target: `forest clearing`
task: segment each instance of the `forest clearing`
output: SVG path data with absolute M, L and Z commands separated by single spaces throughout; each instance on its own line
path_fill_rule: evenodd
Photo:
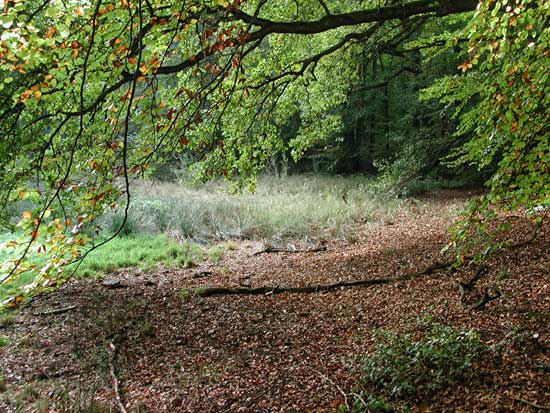
M 549 248 L 550 178 L 550 1 L 523 0 L 0 0 L 0 412 L 151 412 L 329 412 L 333 413 L 444 412 L 530 412 L 550 410 Z

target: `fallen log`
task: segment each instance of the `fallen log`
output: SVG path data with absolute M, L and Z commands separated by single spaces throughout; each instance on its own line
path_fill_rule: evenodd
M 256 252 L 251 255 L 256 256 L 265 253 L 304 253 L 323 252 L 327 250 L 326 245 L 322 244 L 320 246 L 309 249 L 285 249 L 269 246 L 262 250 Z
M 345 281 L 329 284 L 321 284 L 299 287 L 291 287 L 267 286 L 251 288 L 243 287 L 216 287 L 198 288 L 194 289 L 197 296 L 206 297 L 218 295 L 253 295 L 266 294 L 295 293 L 313 293 L 331 291 L 344 288 L 373 286 L 408 280 L 423 275 L 430 274 L 435 270 L 449 267 L 453 262 L 448 263 L 436 263 L 419 272 L 407 274 L 400 277 L 392 278 L 384 278 L 366 279 L 351 281 Z
M 203 297 L 207 297 L 217 295 L 248 295 L 271 294 L 278 294 L 287 292 L 294 293 L 313 293 L 333 290 L 342 288 L 385 284 L 399 280 L 397 279 L 372 279 L 368 280 L 362 280 L 347 282 L 340 282 L 332 284 L 320 285 L 315 285 L 300 287 L 258 287 L 254 288 L 240 287 L 213 287 L 195 290 L 197 295 Z
M 432 274 L 434 271 L 449 268 L 457 261 L 454 260 L 443 262 L 437 262 L 427 267 L 421 271 L 404 275 L 400 277 L 392 278 L 365 279 L 353 281 L 344 281 L 331 284 L 323 284 L 300 287 L 291 287 L 267 286 L 251 288 L 247 287 L 201 287 L 193 289 L 196 295 L 202 297 L 207 297 L 219 295 L 250 295 L 292 293 L 313 293 L 331 291 L 344 288 L 357 287 L 365 287 L 409 280 L 424 275 Z M 326 246 L 322 243 L 320 247 L 309 250 L 282 250 L 275 248 L 269 247 L 252 255 L 270 252 L 307 252 L 326 251 Z M 536 238 L 537 233 L 541 226 L 542 222 L 539 222 L 527 239 L 521 242 L 507 246 L 507 248 L 517 248 L 528 244 Z M 487 303 L 500 297 L 500 291 L 497 296 L 491 296 L 483 297 L 482 301 L 470 309 L 472 310 L 481 310 Z M 487 269 L 481 266 L 472 279 L 472 284 L 480 278 Z M 471 256 L 467 256 L 466 260 L 474 258 Z

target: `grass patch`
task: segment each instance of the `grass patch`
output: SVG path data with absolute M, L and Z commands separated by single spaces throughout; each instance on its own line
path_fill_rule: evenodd
M 185 268 L 204 258 L 205 253 L 199 245 L 187 243 L 181 244 L 167 237 L 163 234 L 136 234 L 129 236 L 120 236 L 88 254 L 77 269 L 75 276 L 80 277 L 101 277 L 122 268 L 136 268 L 144 270 L 154 270 L 162 266 Z M 34 275 L 30 273 L 23 273 L 10 282 L 0 284 L 0 302 L 21 293 L 21 287 L 34 281 Z M 71 264 L 65 269 L 69 275 L 74 269 L 76 264 Z M 0 252 L 0 260 L 9 258 L 6 252 Z M 13 237 L 8 234 L 1 234 L 4 241 Z M 33 263 L 37 262 L 43 257 L 33 257 Z
M 78 269 L 76 275 L 81 277 L 102 276 L 122 268 L 138 268 L 144 270 L 154 270 L 160 265 L 183 268 L 189 266 L 192 262 L 203 259 L 203 251 L 199 246 L 190 244 L 180 244 L 162 235 L 140 234 L 126 237 L 118 237 L 88 254 Z
M 133 189 L 136 196 L 130 208 L 126 232 L 135 233 L 167 233 L 177 239 L 191 239 L 203 242 L 235 239 L 270 240 L 314 240 L 322 238 L 341 238 L 356 237 L 357 224 L 382 218 L 392 214 L 402 201 L 380 190 L 373 178 L 362 176 L 347 177 L 316 175 L 300 175 L 282 178 L 267 176 L 259 177 L 255 193 L 228 194 L 229 186 L 221 181 L 210 182 L 200 187 L 161 182 L 137 182 Z M 105 217 L 103 227 L 112 231 L 120 226 L 122 211 Z
M 353 242 L 361 238 L 358 226 L 363 223 L 391 219 L 395 213 L 406 206 L 406 202 L 385 189 L 383 181 L 365 176 L 351 176 L 307 175 L 284 177 L 263 176 L 259 178 L 255 192 L 229 194 L 230 185 L 220 181 L 211 181 L 201 186 L 186 184 L 159 182 L 136 182 L 132 188 L 134 196 L 126 222 L 123 226 L 123 210 L 115 211 L 101 218 L 100 223 L 106 235 L 121 229 L 118 237 L 88 255 L 78 269 L 77 275 L 83 277 L 95 277 L 110 273 L 121 268 L 138 268 L 152 271 L 160 265 L 172 267 L 186 267 L 207 255 L 212 263 L 219 263 L 227 247 L 198 247 L 188 241 L 204 244 L 223 241 L 229 246 L 232 239 L 267 240 L 274 243 L 296 240 L 314 242 L 323 239 L 344 239 Z M 34 281 L 32 274 L 24 273 L 10 283 L 0 285 L 0 301 L 18 295 L 21 287 Z M 0 262 L 20 258 L 0 249 Z M 40 268 L 46 256 L 30 256 L 30 262 Z M 0 242 L 13 238 L 14 234 L 0 234 Z

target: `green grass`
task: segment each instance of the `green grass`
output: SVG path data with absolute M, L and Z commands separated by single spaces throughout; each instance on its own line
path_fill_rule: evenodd
M 199 246 L 190 244 L 180 244 L 162 235 L 141 234 L 125 237 L 118 237 L 88 254 L 77 270 L 76 275 L 81 277 L 102 276 L 121 268 L 138 268 L 144 270 L 154 270 L 162 266 L 178 267 L 182 268 L 188 266 L 194 261 L 201 260 L 205 254 Z
M 183 268 L 189 266 L 192 262 L 202 260 L 205 255 L 210 255 L 203 248 L 195 244 L 180 244 L 162 234 L 137 234 L 130 236 L 121 236 L 114 239 L 88 254 L 82 262 L 75 273 L 75 277 L 102 277 L 120 268 L 135 268 L 151 271 L 163 266 Z M 18 295 L 21 287 L 33 282 L 33 274 L 24 273 L 11 282 L 0 284 L 0 302 L 10 297 Z M 72 264 L 66 267 L 68 274 L 74 270 L 76 265 Z M 213 254 L 218 260 L 222 253 L 213 248 Z M 6 240 L 12 238 L 7 234 L 1 234 L 0 239 Z M 6 252 L 0 252 L 0 259 L 6 259 L 8 256 Z

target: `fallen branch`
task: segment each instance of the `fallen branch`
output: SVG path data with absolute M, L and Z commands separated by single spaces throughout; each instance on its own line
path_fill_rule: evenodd
M 116 357 L 116 349 L 115 345 L 111 342 L 109 342 L 109 347 L 112 352 L 112 357 L 110 361 L 109 360 L 110 373 L 113 380 L 113 386 L 115 394 L 115 399 L 118 407 L 121 413 L 128 413 L 121 398 L 120 394 L 119 381 L 115 371 L 114 361 Z
M 495 295 L 491 296 L 489 293 L 488 289 L 486 288 L 482 297 L 480 301 L 469 309 L 471 311 L 477 311 L 482 310 L 485 306 L 488 303 L 501 297 L 501 293 L 497 289 Z
M 305 253 L 322 252 L 327 250 L 327 249 L 326 245 L 322 244 L 320 246 L 310 249 L 301 250 L 297 249 L 296 250 L 276 248 L 276 247 L 269 246 L 264 249 L 260 251 L 258 251 L 252 254 L 252 256 L 256 256 L 265 253 Z
M 514 398 L 515 401 L 523 403 L 529 406 L 539 410 L 550 411 L 550 406 L 544 406 L 533 403 L 526 400 L 521 399 L 517 398 Z
M 207 297 L 217 295 L 250 295 L 269 294 L 292 293 L 312 293 L 323 292 L 352 287 L 363 287 L 386 284 L 396 282 L 409 280 L 416 277 L 432 273 L 434 270 L 448 267 L 453 264 L 452 263 L 436 263 L 419 272 L 407 274 L 400 277 L 392 278 L 383 278 L 367 279 L 352 281 L 343 281 L 331 284 L 322 284 L 299 287 L 281 287 L 277 286 L 271 287 L 267 286 L 254 288 L 240 287 L 221 287 L 197 288 L 195 291 L 198 296 Z
M 347 282 L 340 282 L 332 284 L 307 286 L 303 287 L 259 287 L 255 288 L 239 287 L 214 287 L 195 290 L 198 296 L 205 297 L 219 295 L 247 295 L 270 294 L 278 294 L 287 292 L 292 293 L 313 293 L 333 290 L 341 288 L 352 287 L 386 284 L 397 280 L 399 279 L 372 279 L 368 280 L 362 280 Z
M 550 365 L 549 363 L 545 363 L 541 361 L 536 360 L 532 360 L 531 363 L 534 367 L 535 369 L 540 370 L 546 373 L 550 373 Z
M 506 248 L 518 248 L 526 245 L 532 242 L 536 237 L 538 232 L 542 226 L 543 222 L 543 218 L 534 226 L 533 230 L 530 235 L 526 240 L 513 244 L 507 246 Z
M 423 270 L 415 273 L 410 273 L 400 277 L 337 282 L 332 284 L 324 284 L 299 287 L 290 287 L 268 286 L 252 288 L 244 287 L 219 287 L 199 288 L 194 291 L 199 297 L 208 297 L 218 295 L 250 295 L 269 294 L 292 293 L 313 293 L 330 291 L 344 288 L 357 287 L 365 287 L 409 280 L 424 275 L 432 274 L 434 271 L 449 268 L 456 262 L 452 260 L 445 262 L 437 262 L 429 266 Z M 275 252 L 310 252 L 325 251 L 326 247 L 323 243 L 321 246 L 310 250 L 287 250 L 275 248 L 270 246 L 263 250 L 255 253 L 252 255 L 258 255 L 262 253 Z M 528 239 L 516 244 L 509 245 L 508 248 L 515 248 L 523 246 L 533 241 L 542 224 L 542 220 L 536 226 Z M 481 310 L 487 303 L 500 297 L 500 292 L 497 290 L 497 296 L 489 296 L 482 298 L 481 302 L 470 309 L 472 310 Z M 474 276 L 470 281 L 474 282 L 482 276 L 482 272 L 484 267 L 480 267 Z M 465 257 L 465 259 L 470 259 L 474 257 Z
M 460 296 L 460 301 L 463 306 L 465 306 L 465 299 L 466 295 L 470 292 L 477 282 L 483 275 L 487 273 L 488 269 L 486 266 L 480 266 L 475 273 L 473 277 L 472 277 L 465 283 L 458 281 L 458 285 Z
M 336 383 L 332 380 L 326 375 L 322 373 L 317 371 L 310 367 L 309 369 L 315 374 L 319 376 L 322 380 L 324 380 L 331 385 L 342 395 L 344 399 L 343 400 L 348 412 L 350 408 L 348 401 L 348 394 Z
M 59 314 L 64 313 L 75 309 L 78 307 L 75 305 L 71 306 L 70 306 L 63 308 L 47 311 L 42 312 L 38 312 L 32 313 L 32 315 L 37 316 L 51 315 L 55 314 Z
M 463 283 L 459 282 L 463 289 L 470 290 L 475 286 L 475 284 L 482 276 L 488 272 L 488 267 L 484 266 L 480 266 L 477 270 L 473 277 L 470 279 L 465 283 Z

